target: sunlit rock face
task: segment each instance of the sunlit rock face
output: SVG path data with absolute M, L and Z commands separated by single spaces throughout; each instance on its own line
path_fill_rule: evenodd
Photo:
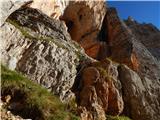
M 4 1 L 1 0 L 0 3 L 1 1 L 0 8 L 1 8 L 0 13 L 0 27 L 3 23 L 4 24 L 5 21 L 9 15 L 21 7 L 32 2 L 32 0 L 2 0 Z
M 70 1 L 64 0 L 46 0 L 48 1 L 44 0 L 33 0 L 33 1 L 30 5 L 30 7 L 39 9 L 40 10 L 44 13 L 51 17 L 51 18 L 55 19 L 59 19 L 59 17 L 63 14 L 64 10 L 69 2 Z
M 102 43 L 98 42 L 97 36 L 98 36 L 102 23 L 104 17 L 106 12 L 106 5 L 104 1 L 103 0 L 99 1 L 81 1 L 75 0 L 77 1 L 56 0 L 45 1 L 43 0 L 34 0 L 30 7 L 39 9 L 41 11 L 49 16 L 54 19 L 59 19 L 64 20 L 68 28 L 68 32 L 70 33 L 71 37 L 73 40 L 78 42 L 85 50 L 88 55 L 94 58 L 97 58 L 102 45 L 100 44 Z
M 146 44 L 142 43 L 138 36 L 137 35 L 133 33 L 134 29 L 133 30 L 128 27 L 124 22 L 120 20 L 117 13 L 115 8 L 109 8 L 105 17 L 104 22 L 105 27 L 106 25 L 106 30 L 108 35 L 106 39 L 110 48 L 110 58 L 113 60 L 126 65 L 129 67 L 138 74 L 138 76 L 131 72 L 127 72 L 128 68 L 120 67 L 119 67 L 121 79 L 122 86 L 124 93 L 123 97 L 124 99 L 125 109 L 124 111 L 134 120 L 140 119 L 141 120 L 155 120 L 160 118 L 158 114 L 160 107 L 155 107 L 160 105 L 159 104 L 159 99 L 160 93 L 159 95 L 160 86 L 159 88 L 160 82 L 160 65 L 159 63 L 153 54 L 148 48 Z M 131 95 L 130 101 L 127 100 L 128 94 L 131 93 L 129 94 L 136 93 L 134 94 L 136 95 Z M 134 88 L 133 89 L 127 88 L 125 88 L 129 85 Z M 129 81 L 127 83 L 127 85 L 125 81 Z M 135 100 L 131 99 L 134 97 Z M 135 112 L 138 111 L 140 112 Z M 148 112 L 151 111 L 153 112 Z
M 106 12 L 106 5 L 104 1 L 71 1 L 67 6 L 62 16 L 62 20 L 64 20 L 68 28 L 68 32 L 69 32 L 73 40 L 77 41 L 85 50 L 88 55 L 94 58 L 97 58 L 101 45 L 98 41 L 97 37 L 101 28 L 102 23 Z
M 79 110 L 81 111 L 81 116 L 84 116 L 84 113 L 88 114 L 85 116 L 90 120 L 90 119 L 93 120 L 94 118 L 98 118 L 98 120 L 105 120 L 104 114 L 117 115 L 121 114 L 123 110 L 124 106 L 122 96 L 121 85 L 120 81 L 118 77 L 118 72 L 117 70 L 118 64 L 113 63 L 111 60 L 107 59 L 104 60 L 99 62 L 93 62 L 89 64 L 87 64 L 80 74 L 77 78 L 77 86 L 74 86 L 74 91 L 77 98 L 77 102 L 79 106 Z
M 58 94 L 62 101 L 69 101 L 75 94 L 77 102 L 79 114 L 83 120 L 106 120 L 105 115 L 121 115 L 122 113 L 130 117 L 134 120 L 160 120 L 160 112 L 160 64 L 158 63 L 159 57 L 159 30 L 150 25 L 141 25 L 135 22 L 135 20 L 129 17 L 128 21 L 122 21 L 118 16 L 118 14 L 115 8 L 108 8 L 104 2 L 104 1 L 75 1 L 49 0 L 45 1 L 41 0 L 34 0 L 32 3 L 22 4 L 17 8 L 15 3 L 13 11 L 7 7 L 8 11 L 3 14 L 5 19 L 1 28 L 3 33 L 2 38 L 4 42 L 1 49 L 2 57 L 2 63 L 10 68 L 21 72 L 37 83 L 42 85 L 55 94 Z M 84 52 L 84 50 L 87 54 L 93 58 L 89 58 Z M 11 13 L 13 14 L 5 21 L 5 20 Z M 16 10 L 21 6 L 20 10 Z M 78 45 L 81 45 L 84 49 L 83 49 Z
M 148 23 L 149 24 L 145 23 L 141 24 L 137 22 L 137 21 L 130 17 L 126 20 L 123 21 L 126 23 L 126 24 L 131 30 L 136 37 L 151 53 L 159 62 L 160 64 L 160 48 L 159 50 L 160 46 L 160 30 L 153 25 L 154 24 Z
M 63 22 L 49 18 L 49 17 L 36 9 L 25 7 L 11 14 L 1 29 L 2 29 L 2 36 L 1 36 L 4 41 L 1 47 L 1 55 L 3 65 L 7 66 L 11 69 L 15 69 L 26 75 L 29 78 L 39 84 L 45 87 L 49 90 L 55 94 L 59 95 L 62 101 L 66 101 L 73 97 L 73 94 L 70 89 L 74 82 L 77 72 L 76 68 L 80 60 L 83 53 L 83 49 L 74 43 L 71 39 L 69 35 L 66 30 L 65 24 Z

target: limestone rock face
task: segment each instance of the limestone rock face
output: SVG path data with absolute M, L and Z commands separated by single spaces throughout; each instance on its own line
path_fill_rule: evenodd
M 109 60 L 104 60 L 102 61 L 89 64 L 83 69 L 81 75 L 77 78 L 79 79 L 75 91 L 77 98 L 78 104 L 80 107 L 81 111 L 87 112 L 92 114 L 87 116 L 90 117 L 87 119 L 93 118 L 91 119 L 96 118 L 99 120 L 105 120 L 105 115 L 104 113 L 112 115 L 119 115 L 123 110 L 124 104 L 123 104 L 121 88 L 121 84 L 118 78 L 118 75 L 117 66 Z
M 136 85 L 134 85 L 134 89 L 131 90 L 133 91 L 128 93 L 132 94 L 133 92 L 140 91 L 144 91 L 142 92 L 138 92 L 136 96 L 135 100 L 128 101 L 124 104 L 129 108 L 132 113 L 130 117 L 134 120 L 136 120 L 140 118 L 142 120 L 155 120 L 159 118 L 159 114 L 160 108 L 156 106 L 160 105 L 159 100 L 160 93 L 158 92 L 160 89 L 160 66 L 157 60 L 143 44 L 138 40 L 137 39 L 130 29 L 118 18 L 116 10 L 112 8 L 111 8 L 107 10 L 106 16 L 104 20 L 104 25 L 107 29 L 104 31 L 108 31 L 106 38 L 110 51 L 110 57 L 114 60 L 120 63 L 126 64 L 128 66 L 138 74 L 139 78 L 131 77 L 127 77 L 125 81 L 133 81 L 133 79 L 136 79 L 137 84 L 142 82 L 143 88 L 140 87 Z M 135 106 L 140 109 L 139 112 L 135 112 L 135 111 L 134 107 L 129 107 L 128 102 L 129 104 L 133 104 L 135 103 Z M 123 82 L 122 87 L 124 83 L 126 86 L 132 86 L 132 82 L 126 82 L 128 83 Z M 122 76 L 127 76 L 131 74 L 127 72 L 122 74 Z M 143 104 L 139 102 L 135 102 L 141 99 L 142 100 L 144 104 Z M 127 88 L 123 88 L 127 91 L 126 92 L 130 91 L 128 87 Z M 123 77 L 121 79 L 121 81 L 123 81 Z M 150 112 L 148 112 L 148 108 L 149 109 Z M 142 95 L 145 94 L 144 96 Z M 148 107 L 147 106 L 148 103 Z
M 126 106 L 125 109 L 126 114 L 127 114 L 132 117 L 133 120 L 156 120 L 160 119 L 160 108 L 159 104 L 160 98 L 159 91 L 160 89 L 156 89 L 154 88 L 158 88 L 159 84 L 154 84 L 154 86 L 151 79 L 145 78 L 145 80 L 141 79 L 138 74 L 130 69 L 126 66 L 125 65 L 121 65 L 119 68 L 120 79 L 123 87 L 123 99 Z M 152 92 L 153 91 L 155 92 Z
M 16 10 L 20 8 L 20 7 L 29 3 L 33 1 L 31 0 L 3 0 L 3 2 L 2 0 L 0 5 L 2 6 L 0 6 L 1 10 L 0 19 L 0 26 L 4 23 L 8 16 Z
M 67 26 L 69 32 L 73 40 L 78 42 L 85 50 L 87 54 L 93 58 L 95 58 L 97 59 L 99 52 L 101 49 L 101 43 L 97 41 L 98 36 L 106 11 L 106 5 L 104 1 L 103 0 L 97 1 L 82 1 L 74 0 L 76 1 L 57 0 L 52 0 L 48 1 L 40 0 L 33 0 L 33 4 L 32 2 L 29 6 L 33 8 L 36 8 L 40 10 L 49 16 L 54 19 L 59 19 L 64 20 Z
M 1 28 L 2 33 L 1 56 L 1 63 L 24 74 L 30 79 L 43 86 L 55 94 L 59 95 L 62 101 L 68 101 L 75 95 L 79 114 L 83 120 L 105 120 L 105 114 L 114 115 L 121 115 L 121 113 L 130 117 L 134 120 L 160 120 L 160 72 L 159 52 L 160 48 L 159 44 L 159 30 L 150 25 L 140 25 L 135 20 L 130 17 L 127 21 L 121 21 L 115 9 L 113 8 L 107 8 L 104 1 L 78 1 L 52 0 L 48 1 L 40 0 L 32 0 L 34 1 L 26 6 L 26 2 L 8 2 L 8 6 L 4 5 Z M 23 7 L 16 11 L 21 5 Z M 84 51 L 88 54 L 91 58 L 86 55 Z M 100 61 L 93 60 L 92 57 Z M 15 12 L 10 15 L 14 10 Z M 10 17 L 5 21 L 8 16 Z M 84 48 L 83 50 L 80 46 Z
M 131 21 L 130 19 L 126 20 L 125 21 L 126 25 L 130 28 L 132 32 L 140 42 L 142 42 L 145 47 L 150 51 L 152 55 L 156 57 L 158 60 L 159 62 L 160 60 L 160 32 L 156 27 L 151 24 L 147 24 L 145 23 L 141 24 L 134 20 Z
M 33 2 L 29 5 L 31 8 L 35 8 L 40 10 L 44 13 L 50 17 L 54 19 L 59 19 L 60 15 L 61 17 L 62 15 L 64 11 L 64 10 L 69 3 L 69 1 L 65 0 L 44 0 L 46 1 L 42 0 L 33 0 Z
M 103 19 L 105 15 L 106 11 L 106 6 L 104 1 L 70 1 L 70 2 L 66 7 L 66 9 L 65 9 L 61 19 L 65 21 L 68 28 L 68 32 L 69 32 L 73 40 L 77 41 L 85 50 L 88 55 L 94 58 L 96 58 L 99 50 L 100 49 L 100 45 L 97 41 L 97 37 L 101 27 Z
M 21 72 L 27 76 L 32 80 L 44 86 L 52 92 L 59 95 L 62 101 L 67 100 L 73 95 L 70 89 L 72 86 L 77 72 L 76 68 L 82 56 L 85 60 L 85 55 L 82 48 L 71 40 L 69 35 L 66 30 L 64 23 L 56 20 L 53 20 L 35 9 L 30 8 L 22 8 L 11 14 L 11 15 L 2 27 L 2 36 L 3 42 L 1 50 L 2 58 L 2 63 L 6 65 L 11 69 L 15 69 Z
M 110 57 L 114 60 L 118 62 L 123 63 L 127 65 L 132 69 L 136 71 L 139 75 L 148 77 L 152 79 L 154 78 L 159 79 L 159 70 L 160 66 L 155 58 L 149 51 L 142 43 L 138 41 L 130 29 L 126 26 L 124 22 L 120 21 L 119 16 L 118 18 L 116 10 L 111 8 L 110 10 L 109 8 L 104 21 L 106 21 L 105 23 L 108 33 L 108 35 L 106 40 L 108 43 L 109 48 L 110 46 Z M 147 69 L 150 68 L 152 69 Z M 146 71 L 148 70 L 149 72 Z

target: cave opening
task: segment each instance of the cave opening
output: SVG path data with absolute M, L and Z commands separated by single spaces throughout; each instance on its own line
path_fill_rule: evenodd
M 70 20 L 68 21 L 66 21 L 66 25 L 68 29 L 68 32 L 70 32 L 74 25 L 74 22 Z
M 107 57 L 111 56 L 111 47 L 109 41 L 109 31 L 107 23 L 108 23 L 106 17 L 104 17 L 102 25 L 100 31 L 97 36 L 97 40 L 101 43 L 101 45 L 98 55 L 97 60 L 102 60 L 106 58 Z
M 66 27 L 67 25 L 67 30 L 73 40 L 77 42 L 80 46 L 84 48 L 86 54 L 94 59 L 98 60 L 102 60 L 110 56 L 111 56 L 111 47 L 109 43 L 109 38 L 108 23 L 105 15 L 101 22 L 99 23 L 100 27 L 93 25 L 92 20 L 87 20 L 90 19 L 91 19 L 91 15 L 87 17 L 85 17 L 83 16 L 87 13 L 83 13 L 83 11 L 72 11 L 73 16 L 68 16 L 68 12 L 71 10 L 68 8 L 66 8 L 61 18 L 62 18 L 61 20 L 65 21 Z M 87 9 L 91 10 L 88 8 L 87 8 Z M 83 22 L 82 20 L 83 18 Z
M 109 34 L 108 27 L 106 19 L 106 17 L 104 17 L 102 25 L 100 31 L 98 35 L 98 40 L 102 42 L 106 42 L 106 44 L 109 44 Z

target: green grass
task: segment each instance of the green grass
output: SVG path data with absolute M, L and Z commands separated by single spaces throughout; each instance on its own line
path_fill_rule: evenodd
M 106 117 L 107 119 L 105 120 L 131 120 L 131 119 L 125 116 L 113 116 L 107 115 Z
M 24 96 L 19 99 L 23 101 L 24 108 L 25 109 L 21 110 L 20 115 L 27 118 L 28 116 L 29 118 L 29 114 L 33 117 L 33 115 L 37 115 L 38 116 L 34 116 L 40 120 L 63 120 L 67 118 L 69 118 L 72 120 L 78 120 L 79 118 L 72 113 L 67 110 L 66 107 L 68 105 L 61 103 L 61 102 L 58 97 L 53 95 L 46 90 L 46 89 L 41 87 L 41 86 L 36 84 L 24 77 L 20 74 L 14 71 L 11 71 L 6 68 L 7 67 L 1 66 L 1 82 L 2 96 L 4 96 L 10 93 L 13 98 L 16 97 L 17 92 L 16 91 L 19 91 L 20 94 Z
M 15 21 L 8 19 L 7 18 L 7 22 L 13 25 L 18 29 L 19 29 L 24 37 L 31 39 L 37 39 L 37 37 L 30 35 L 28 31 L 27 33 L 27 30 L 26 30 L 22 27 Z

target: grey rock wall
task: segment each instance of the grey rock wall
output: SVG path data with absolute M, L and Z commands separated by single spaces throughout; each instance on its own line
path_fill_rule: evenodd
M 31 0 L 1 0 L 0 3 L 1 1 L 0 6 L 1 10 L 0 11 L 0 26 L 3 24 L 10 14 L 14 12 L 16 10 L 20 8 L 20 7 L 29 3 L 33 1 Z
M 1 49 L 2 59 L 2 63 L 6 65 L 11 69 L 15 69 L 20 72 L 24 74 L 32 80 L 42 85 L 54 93 L 59 95 L 62 101 L 67 100 L 74 96 L 70 90 L 74 82 L 77 72 L 76 68 L 79 64 L 81 58 L 89 59 L 85 54 L 80 46 L 72 41 L 71 40 L 69 35 L 67 32 L 63 23 L 59 21 L 55 20 L 50 20 L 50 18 L 35 9 L 29 8 L 22 8 L 12 14 L 2 27 L 2 36 L 3 44 Z

